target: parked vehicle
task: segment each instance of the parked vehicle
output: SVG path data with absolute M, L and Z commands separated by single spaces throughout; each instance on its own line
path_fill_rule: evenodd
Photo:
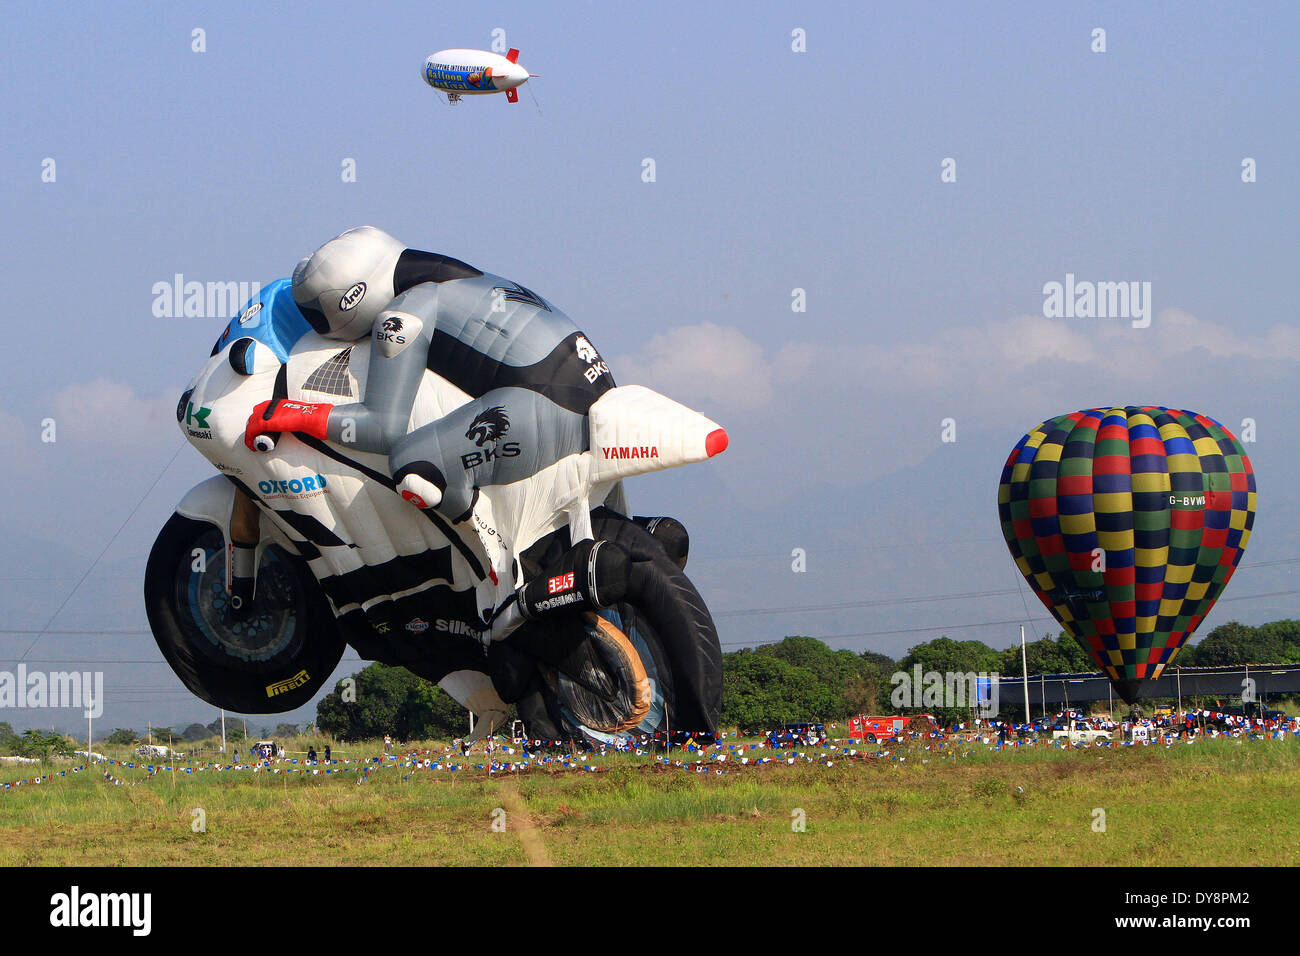
M 872 743 L 888 741 L 901 736 L 909 729 L 927 732 L 938 730 L 938 726 L 932 715 L 926 713 L 917 715 L 899 716 L 874 716 L 860 715 L 849 720 L 849 736 L 854 739 L 861 739 L 865 742 Z

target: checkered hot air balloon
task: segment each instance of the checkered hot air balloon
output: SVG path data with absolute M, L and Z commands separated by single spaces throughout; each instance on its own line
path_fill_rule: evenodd
M 1252 466 L 1237 439 L 1217 421 L 1193 412 L 1154 406 L 1089 409 L 1052 418 L 1034 427 L 1014 447 L 1003 468 L 998 498 L 1002 532 L 1017 566 L 1042 602 L 1109 677 L 1119 695 L 1132 705 L 1146 679 L 1158 678 L 1214 604 L 1234 572 L 1250 537 L 1256 509 L 1256 484 Z

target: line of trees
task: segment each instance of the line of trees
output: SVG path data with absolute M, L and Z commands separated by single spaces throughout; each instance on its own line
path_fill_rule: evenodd
M 724 655 L 724 724 L 744 728 L 774 728 L 786 721 L 808 719 L 838 720 L 856 713 L 897 713 L 889 701 L 894 672 L 911 672 L 918 663 L 923 672 L 996 673 L 1008 677 L 1023 675 L 1020 645 L 998 651 L 978 640 L 955 641 L 945 636 L 914 646 L 897 661 L 876 652 L 835 651 L 812 637 L 789 637 L 779 643 Z M 1276 664 L 1300 664 L 1300 620 L 1289 619 L 1256 626 L 1230 622 L 1215 628 L 1200 643 L 1183 647 L 1174 661 L 1183 666 L 1220 666 Z M 1077 641 L 1063 633 L 1026 643 L 1025 656 L 1030 674 L 1095 672 L 1096 665 Z M 933 713 L 943 721 L 969 716 L 958 709 L 935 709 Z
M 893 674 L 921 666 L 922 672 L 995 673 L 1010 677 L 1023 674 L 1019 644 L 998 651 L 978 640 L 957 641 L 945 636 L 914 646 L 898 660 L 874 651 L 834 650 L 816 638 L 794 635 L 776 643 L 723 655 L 723 725 L 747 729 L 771 729 L 789 721 L 809 719 L 839 720 L 858 713 L 897 713 L 890 701 Z M 346 702 L 339 686 L 318 704 L 317 728 L 341 740 L 375 738 L 389 732 L 400 739 L 460 736 L 467 728 L 466 710 L 434 685 L 401 668 L 372 664 L 356 675 L 355 694 Z M 1231 622 L 1214 629 L 1198 644 L 1182 648 L 1176 661 L 1185 666 L 1300 663 L 1300 620 L 1286 620 L 1254 627 Z M 1062 632 L 1027 643 L 1025 653 L 1030 673 L 1069 673 L 1094 671 L 1097 667 L 1076 640 Z M 961 719 L 970 715 L 963 710 L 933 709 L 940 720 Z
M 20 734 L 16 733 L 8 722 L 0 722 L 0 755 L 43 759 L 70 754 L 77 746 L 72 739 L 56 731 L 45 731 L 38 729 L 29 729 Z
M 1009 677 L 1022 675 L 1020 645 L 998 651 L 977 640 L 955 641 L 945 636 L 914 646 L 897 661 L 882 653 L 834 650 L 818 639 L 794 635 L 776 643 L 723 655 L 723 725 L 766 730 L 797 719 L 839 720 L 857 713 L 894 714 L 890 701 L 891 675 L 921 666 L 923 671 L 994 673 Z M 354 675 L 355 692 L 345 695 L 342 683 L 318 703 L 315 730 L 342 741 L 373 739 L 390 733 L 399 739 L 453 738 L 467 731 L 467 711 L 436 686 L 402 668 L 373 663 Z M 1215 628 L 1197 644 L 1183 647 L 1174 662 L 1183 666 L 1214 666 L 1300 664 L 1300 620 L 1290 619 L 1254 626 L 1232 621 Z M 1026 644 L 1029 673 L 1076 673 L 1096 670 L 1095 665 L 1075 639 L 1063 633 Z M 0 723 L 0 753 L 44 758 L 73 750 L 72 738 L 60 733 L 29 730 L 19 735 L 6 723 Z M 164 726 L 152 729 L 153 742 L 193 743 L 221 736 L 221 720 L 207 724 L 193 723 L 180 732 Z M 107 743 L 135 746 L 147 735 L 128 728 L 115 728 L 105 739 Z M 312 730 L 282 722 L 272 730 L 262 727 L 261 735 L 287 739 Z M 242 721 L 227 720 L 226 740 L 236 744 L 246 739 Z M 965 715 L 955 710 L 935 712 L 944 721 Z

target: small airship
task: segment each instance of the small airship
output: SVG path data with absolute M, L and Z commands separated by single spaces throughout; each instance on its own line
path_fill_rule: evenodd
M 532 74 L 516 62 L 520 50 L 511 48 L 505 56 L 487 51 L 467 49 L 452 49 L 440 51 L 429 56 L 424 63 L 423 76 L 426 83 L 445 94 L 452 103 L 459 102 L 462 96 L 505 92 L 507 101 L 513 103 L 518 101 L 517 88 L 527 81 Z

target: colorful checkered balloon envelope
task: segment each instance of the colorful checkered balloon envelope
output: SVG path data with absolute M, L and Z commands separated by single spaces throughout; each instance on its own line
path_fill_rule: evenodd
M 1120 696 L 1132 705 L 1146 679 L 1158 677 L 1210 610 L 1234 572 L 1250 537 L 1256 508 L 1256 484 L 1252 466 L 1236 437 L 1214 419 L 1188 411 L 1152 405 L 1089 409 L 1052 418 L 1034 427 L 1016 444 L 1003 469 L 998 497 L 1002 531 L 1016 564 L 1042 602 L 1110 678 Z

